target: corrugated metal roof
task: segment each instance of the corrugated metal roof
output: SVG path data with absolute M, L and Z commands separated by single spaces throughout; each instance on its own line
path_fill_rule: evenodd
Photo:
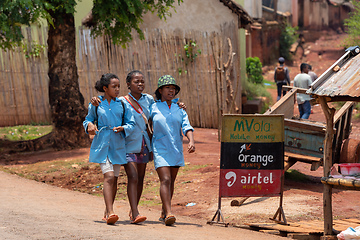
M 319 77 L 314 81 L 307 93 L 319 96 L 325 96 L 329 97 L 334 98 L 338 101 L 342 100 L 347 101 L 351 100 L 354 101 L 360 101 L 360 55 L 359 53 L 360 49 L 356 46 L 348 49 L 344 55 L 338 60 L 327 70 Z M 350 99 L 352 98 L 359 98 L 359 99 Z

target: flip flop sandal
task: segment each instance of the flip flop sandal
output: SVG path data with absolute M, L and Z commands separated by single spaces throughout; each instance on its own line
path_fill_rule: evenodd
M 111 225 L 116 223 L 119 218 L 118 215 L 114 214 L 113 214 L 109 216 L 106 221 L 107 223 L 107 224 Z
M 165 222 L 166 215 L 163 214 L 163 211 L 162 211 L 160 216 L 159 219 L 160 222 Z
M 176 219 L 174 215 L 168 215 L 165 219 L 165 224 L 166 226 L 170 226 L 174 224 L 176 220 Z
M 131 224 L 135 224 L 143 222 L 147 219 L 145 216 L 142 216 L 138 215 L 135 219 L 131 221 Z

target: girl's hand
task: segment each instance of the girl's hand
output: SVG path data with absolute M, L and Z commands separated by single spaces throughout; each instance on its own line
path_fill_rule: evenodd
M 96 107 L 97 106 L 100 106 L 98 105 L 102 102 L 101 101 L 98 97 L 92 97 L 90 102 L 92 102 L 90 103 Z
M 185 103 L 181 102 L 179 102 L 177 103 L 180 108 L 186 111 L 186 107 Z
M 90 136 L 91 135 L 96 135 L 96 133 L 98 130 L 96 125 L 90 122 L 88 125 L 87 129 Z
M 189 142 L 188 147 L 188 152 L 191 153 L 195 152 L 195 144 L 193 142 Z
M 191 153 L 195 152 L 195 143 L 194 139 L 193 132 L 192 130 L 188 130 L 186 133 L 186 137 L 187 137 L 189 141 L 188 148 L 188 152 Z
M 121 126 L 117 127 L 115 127 L 114 126 L 113 131 L 116 133 L 124 131 L 124 128 Z

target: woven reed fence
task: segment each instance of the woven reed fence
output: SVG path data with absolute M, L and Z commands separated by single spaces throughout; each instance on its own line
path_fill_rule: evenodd
M 142 71 L 145 77 L 146 85 L 145 92 L 153 94 L 157 86 L 157 79 L 161 76 L 167 74 L 174 76 L 181 90 L 178 96 L 186 105 L 191 124 L 196 127 L 217 128 L 219 124 L 219 113 L 241 113 L 241 100 L 240 67 L 238 50 L 237 29 L 233 22 L 222 26 L 222 33 L 212 33 L 191 31 L 187 32 L 179 31 L 167 31 L 156 29 L 144 30 L 145 39 L 141 40 L 135 36 L 133 41 L 125 48 L 111 44 L 109 39 L 100 37 L 95 39 L 91 37 L 89 29 L 79 29 L 77 39 L 78 43 L 77 56 L 80 89 L 87 105 L 92 97 L 99 95 L 94 88 L 95 83 L 104 73 L 111 72 L 117 74 L 121 81 L 121 90 L 120 95 L 124 95 L 128 92 L 125 81 L 127 73 L 134 69 Z M 47 60 L 45 51 L 38 57 L 27 57 L 18 49 L 17 51 L 0 51 L 0 103 L 6 111 L 0 112 L 0 126 L 8 126 L 33 122 L 51 122 L 48 94 Z M 45 39 L 47 35 L 44 29 L 38 29 L 38 34 L 33 34 L 31 29 L 26 30 L 29 45 L 34 42 L 46 45 Z M 200 54 L 192 60 L 186 56 L 184 46 L 194 41 L 197 46 L 193 46 L 192 53 L 202 50 Z

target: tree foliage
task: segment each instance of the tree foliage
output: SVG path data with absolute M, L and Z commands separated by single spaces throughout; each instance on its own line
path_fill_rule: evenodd
M 355 46 L 355 45 L 360 46 L 360 2 L 358 1 L 352 1 L 353 5 L 354 5 L 355 9 L 354 11 L 350 13 L 350 17 L 349 18 L 344 20 L 344 24 L 346 27 L 346 32 L 348 33 L 348 37 L 346 38 L 344 43 L 346 47 Z
M 139 35 L 142 40 L 143 38 L 143 33 L 139 27 L 139 26 L 142 21 L 142 16 L 149 11 L 153 12 L 157 11 L 157 15 L 162 19 L 169 15 L 169 10 L 176 0 L 151 0 L 145 1 L 121 0 L 123 1 L 115 0 L 94 0 L 94 6 L 92 10 L 93 17 L 96 24 L 92 30 L 92 33 L 96 36 L 100 35 L 104 33 L 111 36 L 115 44 L 124 44 L 132 40 L 132 30 L 135 30 Z M 178 0 L 179 4 L 183 0 Z
M 9 0 L 2 0 L 0 3 L 0 48 L 7 49 L 11 49 L 15 45 L 19 45 L 23 37 L 21 30 L 21 26 L 24 25 L 30 26 L 30 24 L 36 23 L 40 17 L 45 17 L 44 11 L 42 11 L 45 7 L 40 0 L 29 1 Z
M 257 84 L 261 84 L 263 83 L 262 68 L 262 63 L 261 63 L 259 58 L 257 57 L 248 57 L 246 60 L 246 70 L 247 76 L 249 81 Z
M 287 23 L 283 23 L 284 27 L 282 27 L 282 29 L 280 37 L 280 40 L 279 53 L 281 57 L 282 55 L 285 59 L 290 60 L 291 60 L 292 56 L 290 53 L 290 49 L 293 43 L 295 43 L 299 36 L 298 32 L 297 34 L 298 27 L 292 27 Z
M 53 133 L 45 139 L 36 139 L 36 141 L 26 145 L 26 149 L 32 150 L 44 148 L 45 143 L 57 149 L 65 149 L 86 146 L 90 143 L 83 128 L 82 123 L 86 115 L 86 109 L 84 105 L 84 99 L 80 91 L 76 62 L 76 53 L 74 16 L 76 4 L 76 0 L 0 0 L 0 47 L 4 49 L 10 49 L 21 44 L 24 37 L 21 30 L 22 25 L 29 25 L 39 22 L 40 18 L 46 19 L 49 26 L 47 43 L 48 53 L 49 100 L 53 127 Z M 109 36 L 115 44 L 120 44 L 124 45 L 132 39 L 133 29 L 143 38 L 143 34 L 139 26 L 146 11 L 156 12 L 160 18 L 166 18 L 170 9 L 176 1 L 179 3 L 183 0 L 95 0 L 92 11 L 95 25 L 92 29 L 92 33 L 96 36 L 105 34 Z M 24 149 L 22 142 L 18 147 Z
M 94 0 L 92 12 L 96 24 L 92 31 L 95 37 L 104 34 L 109 35 L 115 44 L 125 44 L 132 40 L 132 30 L 135 30 L 143 39 L 143 33 L 139 26 L 142 21 L 143 15 L 148 12 L 157 13 L 160 19 L 165 19 L 170 15 L 169 10 L 174 7 L 175 1 L 179 4 L 184 0 Z M 0 3 L 0 48 L 7 49 L 11 49 L 15 46 L 19 45 L 24 37 L 21 32 L 21 26 L 30 26 L 31 24 L 38 23 L 41 18 L 46 19 L 49 24 L 53 26 L 53 20 L 50 13 L 70 14 L 75 15 L 76 0 L 2 0 Z

